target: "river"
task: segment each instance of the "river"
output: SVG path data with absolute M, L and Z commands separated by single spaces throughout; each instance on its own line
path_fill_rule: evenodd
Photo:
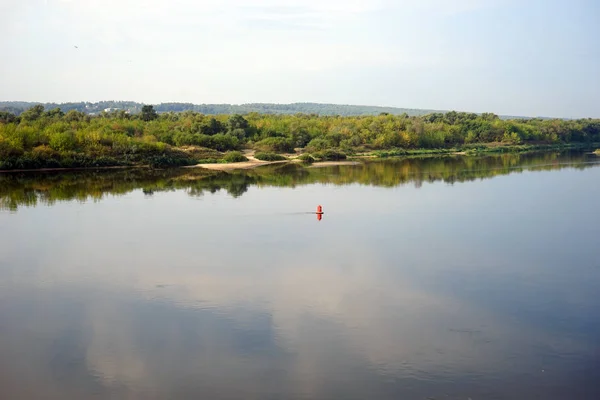
M 192 169 L 0 174 L 0 399 L 442 399 L 600 399 L 600 158 L 591 154 L 537 154 L 368 161 L 363 165 L 316 168 L 294 165 L 278 165 L 228 173 Z M 321 219 L 313 212 L 322 204 L 324 214 Z

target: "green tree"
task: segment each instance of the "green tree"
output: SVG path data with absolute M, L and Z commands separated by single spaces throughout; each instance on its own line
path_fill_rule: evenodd
M 144 121 L 150 121 L 154 120 L 158 118 L 158 114 L 157 113 L 152 105 L 143 105 L 141 113 L 141 119 Z
M 73 122 L 80 121 L 80 122 L 84 120 L 86 115 L 82 112 L 75 110 L 70 110 L 65 114 L 64 119 L 68 122 Z
M 233 114 L 233 115 L 229 117 L 228 122 L 229 130 L 231 131 L 237 129 L 242 129 L 245 131 L 248 129 L 249 125 L 248 121 L 241 115 L 239 114 Z
M 52 109 L 44 113 L 45 116 L 49 118 L 54 118 L 58 119 L 62 118 L 65 114 L 64 113 L 59 107 Z
M 32 107 L 25 111 L 21 114 L 21 119 L 27 121 L 34 121 L 38 119 L 43 115 L 44 111 L 44 106 L 40 104 L 39 104 Z
M 17 117 L 12 113 L 4 111 L 0 111 L 0 123 L 4 123 L 4 124 L 16 122 L 17 121 Z
M 219 121 L 213 117 L 207 121 L 200 126 L 201 133 L 204 134 L 209 135 L 213 135 L 225 132 L 226 130 L 224 125 Z

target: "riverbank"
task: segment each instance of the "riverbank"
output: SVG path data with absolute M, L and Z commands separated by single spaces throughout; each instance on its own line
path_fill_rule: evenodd
M 399 157 L 422 156 L 459 155 L 467 156 L 488 154 L 517 153 L 552 151 L 589 150 L 596 148 L 600 143 L 581 143 L 559 144 L 532 144 L 510 145 L 502 143 L 487 143 L 489 144 L 466 145 L 461 147 L 434 149 L 404 149 L 400 148 L 387 150 L 377 150 L 357 156 L 365 156 L 378 158 Z
M 299 158 L 304 162 L 342 161 L 351 158 L 375 157 L 379 158 L 439 155 L 466 155 L 489 153 L 505 153 L 586 148 L 600 141 L 600 120 L 591 119 L 569 120 L 514 119 L 505 121 L 490 113 L 479 114 L 450 112 L 410 117 L 406 115 L 349 116 L 246 114 L 210 116 L 193 112 L 157 114 L 150 105 L 140 114 L 109 113 L 93 116 L 71 110 L 65 113 L 58 109 L 46 110 L 39 104 L 18 115 L 7 113 L 0 114 L 0 170 L 37 170 L 49 168 L 84 168 L 148 166 L 152 168 L 161 168 L 244 162 L 233 167 L 206 167 L 215 169 L 250 168 L 281 160 L 280 154 L 290 153 L 289 161 Z M 257 151 L 257 158 L 265 163 L 243 159 L 239 151 Z M 588 149 L 593 151 L 600 146 Z
M 179 148 L 170 148 L 161 153 L 139 154 L 117 158 L 76 154 L 64 159 L 52 158 L 28 157 L 24 159 L 0 160 L 0 164 L 6 168 L 0 168 L 0 172 L 55 171 L 142 168 L 170 168 L 174 167 L 197 168 L 218 171 L 225 171 L 249 169 L 276 164 L 301 163 L 314 168 L 338 165 L 357 165 L 366 160 L 396 158 L 409 158 L 461 156 L 465 157 L 498 154 L 520 154 L 540 152 L 581 151 L 588 150 L 600 156 L 600 149 L 592 151 L 600 147 L 600 143 L 506 145 L 502 143 L 492 143 L 483 145 L 469 145 L 461 147 L 442 149 L 407 149 L 399 148 L 387 150 L 375 150 L 359 149 L 355 152 L 351 151 L 347 154 L 338 150 L 329 150 L 311 153 L 297 148 L 295 153 L 278 153 L 284 160 L 270 161 L 259 160 L 255 156 L 256 152 L 253 148 L 243 150 L 244 161 L 236 162 L 226 162 L 228 153 L 195 146 L 187 146 Z

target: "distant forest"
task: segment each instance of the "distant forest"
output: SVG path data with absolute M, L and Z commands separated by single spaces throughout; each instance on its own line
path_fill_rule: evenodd
M 237 105 L 227 104 L 205 104 L 177 103 L 173 102 L 154 105 L 154 109 L 159 113 L 191 111 L 209 115 L 236 114 L 245 114 L 253 112 L 264 114 L 311 114 L 331 116 L 335 115 L 344 116 L 357 116 L 378 115 L 384 113 L 394 115 L 423 116 L 438 111 L 434 110 L 370 106 L 309 103 L 276 104 L 272 103 L 253 103 Z M 0 103 L 0 111 L 6 111 L 18 115 L 35 105 L 41 104 L 46 109 L 60 108 L 64 113 L 73 110 L 88 114 L 97 115 L 106 112 L 121 110 L 134 114 L 141 112 L 144 104 L 130 101 L 104 101 L 93 103 L 87 102 L 65 103 L 47 103 L 25 102 L 6 101 Z

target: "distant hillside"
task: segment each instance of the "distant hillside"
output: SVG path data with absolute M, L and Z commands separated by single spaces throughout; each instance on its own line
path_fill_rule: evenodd
M 307 114 L 348 116 L 377 115 L 384 113 L 395 115 L 407 114 L 409 116 L 419 116 L 448 111 L 444 110 L 414 109 L 390 107 L 355 105 L 330 104 L 318 103 L 295 103 L 287 104 L 265 103 L 250 103 L 237 105 L 229 104 L 198 104 L 174 102 L 170 103 L 162 103 L 153 105 L 158 113 L 193 111 L 209 115 L 226 114 L 246 114 L 252 112 L 256 112 L 264 114 Z M 64 112 L 75 110 L 91 114 L 99 114 L 104 111 L 124 110 L 133 113 L 140 113 L 144 103 L 128 101 L 103 101 L 94 103 L 88 102 L 64 103 L 50 103 L 7 101 L 0 101 L 0 111 L 7 111 L 17 115 L 37 104 L 43 104 L 46 109 L 60 108 Z M 532 117 L 514 116 L 500 116 L 501 119 L 529 119 Z M 534 117 L 540 119 L 551 119 L 546 117 Z
M 184 111 L 189 109 L 207 114 L 236 113 L 244 113 L 255 112 L 269 114 L 294 114 L 298 113 L 309 114 L 350 116 L 361 115 L 378 115 L 382 113 L 387 113 L 395 115 L 399 115 L 405 113 L 411 116 L 425 115 L 434 112 L 434 110 L 412 109 L 389 107 L 349 105 L 310 103 L 277 104 L 273 103 L 253 103 L 237 105 L 223 105 L 207 104 L 197 105 L 177 103 L 163 103 L 155 107 L 159 112 L 174 111 Z
M 64 103 L 51 103 L 29 102 L 5 101 L 0 101 L 0 111 L 7 111 L 17 115 L 37 104 L 42 104 L 46 110 L 57 108 L 60 108 L 63 112 L 67 112 L 71 110 L 75 110 L 90 114 L 98 114 L 105 110 L 111 109 L 120 109 L 128 111 L 132 113 L 136 113 L 141 111 L 142 104 L 140 103 L 124 101 L 105 101 L 94 103 L 86 102 Z
M 349 116 L 360 115 L 376 115 L 383 113 L 398 115 L 405 113 L 411 116 L 418 116 L 436 112 L 435 110 L 409 109 L 390 107 L 309 103 L 278 104 L 270 103 L 254 103 L 237 105 L 225 104 L 162 103 L 161 103 L 153 106 L 159 112 L 173 112 L 194 111 L 206 114 L 243 114 L 251 112 L 270 114 L 293 114 L 300 113 L 309 114 Z M 0 103 L 0 110 L 11 112 L 17 115 L 36 104 L 43 104 L 46 109 L 61 108 L 64 112 L 75 110 L 91 114 L 97 114 L 106 110 L 111 111 L 117 109 L 124 110 L 134 113 L 140 113 L 143 103 L 124 101 L 105 101 L 94 103 L 87 102 L 71 103 L 46 103 L 5 101 Z

